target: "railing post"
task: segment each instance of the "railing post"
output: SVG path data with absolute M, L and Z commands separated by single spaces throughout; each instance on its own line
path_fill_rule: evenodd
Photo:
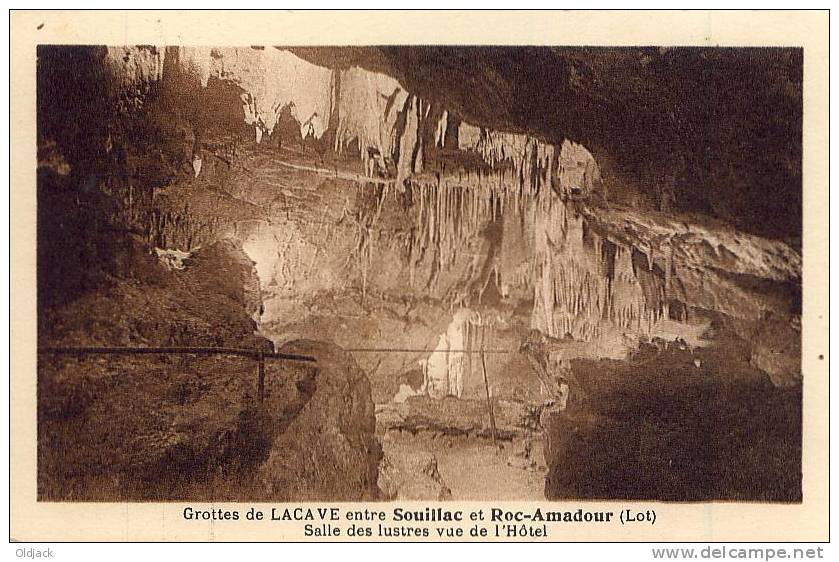
M 484 384 L 485 384 L 486 398 L 488 411 L 490 422 L 491 432 L 493 447 L 497 447 L 497 434 L 493 403 L 493 402 L 488 381 L 488 379 L 484 348 L 485 350 L 485 326 L 481 325 L 481 361 Z
M 258 396 L 258 400 L 261 404 L 264 399 L 265 368 L 264 352 L 261 349 L 258 353 L 258 387 L 257 392 Z

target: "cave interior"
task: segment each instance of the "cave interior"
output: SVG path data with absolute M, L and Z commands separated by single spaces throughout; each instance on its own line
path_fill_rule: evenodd
M 802 51 L 794 48 L 385 46 L 330 47 L 43 46 L 37 50 L 38 339 L 40 347 L 229 347 L 312 355 L 317 364 L 269 360 L 258 383 L 254 361 L 227 355 L 38 356 L 38 493 L 41 500 L 440 500 L 633 499 L 801 501 L 801 403 Z

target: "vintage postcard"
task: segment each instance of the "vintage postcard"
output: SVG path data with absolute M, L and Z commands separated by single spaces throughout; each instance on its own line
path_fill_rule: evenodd
M 11 14 L 11 198 L 12 204 L 11 539 L 25 541 L 823 541 L 828 536 L 827 12 L 15 12 Z

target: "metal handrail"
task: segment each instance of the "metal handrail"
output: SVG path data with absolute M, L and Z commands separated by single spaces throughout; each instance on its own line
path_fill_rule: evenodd
M 316 363 L 316 358 L 306 355 L 229 347 L 91 347 L 74 347 L 65 346 L 61 347 L 46 347 L 38 348 L 38 353 L 44 353 L 60 355 L 79 355 L 94 354 L 117 355 L 159 354 L 210 355 L 214 354 L 239 356 L 254 359 L 258 362 L 257 394 L 259 402 L 263 402 L 264 398 L 265 364 L 265 359 L 274 359 Z
M 267 359 L 279 359 L 297 361 L 316 362 L 315 358 L 310 356 L 280 352 L 261 351 L 243 348 L 222 347 L 46 347 L 37 349 L 39 353 L 49 353 L 69 355 L 82 354 L 110 354 L 117 355 L 166 353 L 181 354 L 220 354 L 235 355 L 254 358 L 258 358 L 260 353 Z M 457 353 L 480 354 L 506 354 L 517 353 L 517 350 L 505 349 L 438 349 L 416 348 L 385 348 L 363 347 L 341 347 L 345 352 L 372 353 Z
M 41 353 L 60 355 L 84 355 L 89 354 L 112 355 L 161 354 L 206 355 L 232 355 L 250 358 L 258 361 L 258 372 L 257 395 L 260 402 L 264 401 L 265 359 L 272 359 L 316 363 L 316 358 L 308 355 L 230 347 L 139 347 L 117 346 L 106 347 L 86 346 L 52 346 L 38 348 L 36 352 Z M 369 353 L 458 353 L 497 354 L 516 353 L 512 350 L 505 350 L 471 349 L 467 350 L 451 349 L 440 350 L 434 349 L 387 348 L 343 348 L 346 352 Z
M 252 349 L 228 347 L 129 347 L 125 346 L 119 347 L 78 347 L 64 346 L 62 347 L 46 347 L 38 348 L 38 353 L 45 353 L 63 355 L 99 354 L 114 355 L 153 354 L 192 354 L 209 355 L 214 354 L 242 356 L 257 359 L 275 359 L 308 362 L 316 362 L 316 358 L 311 356 L 279 352 L 262 351 Z

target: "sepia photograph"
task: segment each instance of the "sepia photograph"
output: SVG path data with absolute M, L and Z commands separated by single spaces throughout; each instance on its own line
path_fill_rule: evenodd
M 50 536 L 126 540 L 352 540 L 353 517 L 374 519 L 366 540 L 664 540 L 771 539 L 782 524 L 813 537 L 796 513 L 820 529 L 827 502 L 827 204 L 826 99 L 817 98 L 823 53 L 795 34 L 768 41 L 763 26 L 750 35 L 725 13 L 647 13 L 656 25 L 644 33 L 644 13 L 530 12 L 127 12 L 19 13 L 12 71 L 14 104 L 29 113 L 12 123 L 12 202 L 26 217 L 12 234 L 13 266 L 32 286 L 12 294 L 19 324 L 12 372 L 12 475 L 23 527 L 61 519 Z M 480 511 L 484 534 L 459 539 Z M 802 27 L 827 21 L 799 14 Z M 115 524 L 92 532 L 96 519 Z
M 42 45 L 37 51 L 38 189 L 38 498 L 43 501 L 284 500 L 288 501 L 617 499 L 801 501 L 801 187 L 802 51 L 794 48 L 361 47 Z

